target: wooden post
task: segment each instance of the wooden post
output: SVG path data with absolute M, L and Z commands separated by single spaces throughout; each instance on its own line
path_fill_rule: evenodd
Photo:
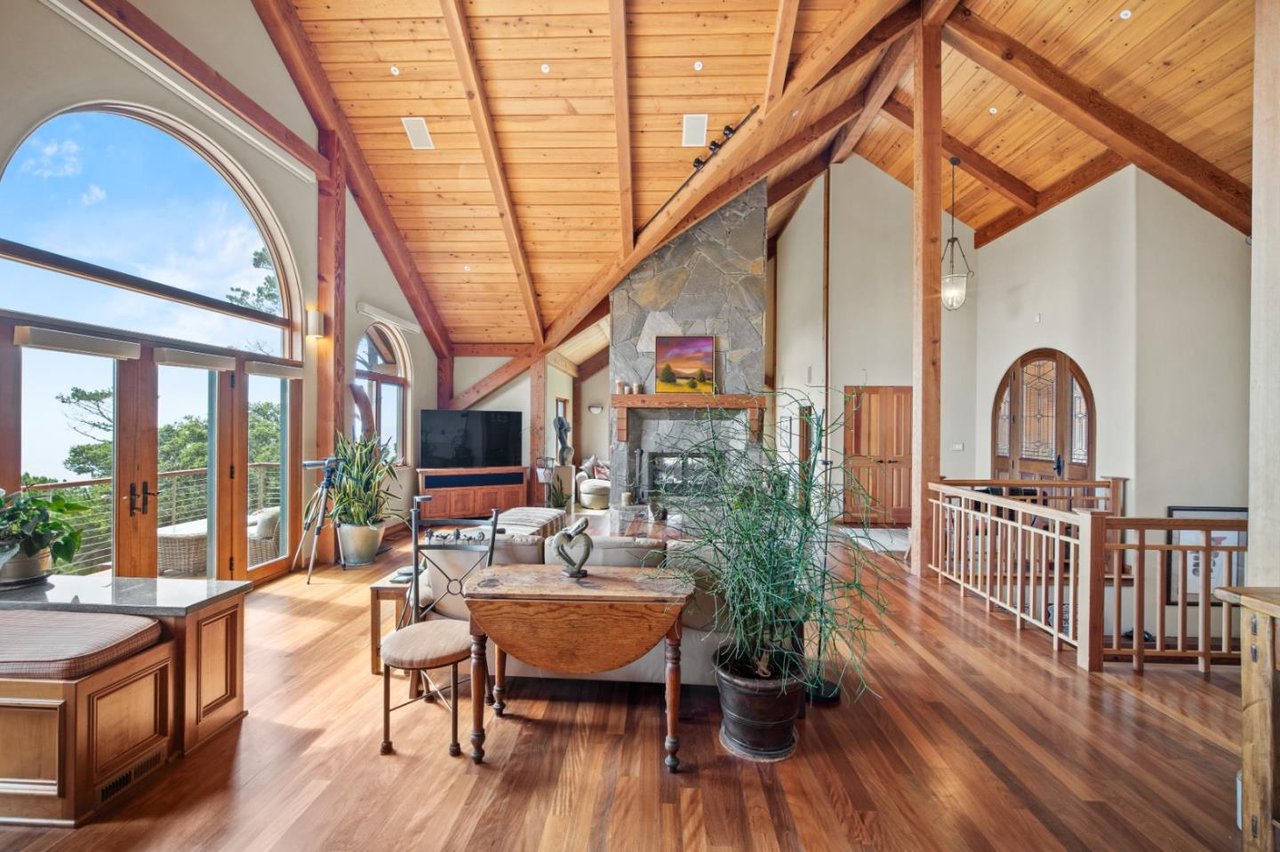
M 12 321 L 0 319 L 0 398 L 9 401 L 0 407 L 0 434 L 4 435 L 4 440 L 0 442 L 0 488 L 7 492 L 17 491 L 21 484 L 21 398 L 22 367 L 21 348 L 13 344 L 13 330 L 15 325 Z
M 437 356 L 437 408 L 444 409 L 448 407 L 448 402 L 453 398 L 454 380 L 454 357 L 450 356 Z
M 1110 476 L 1106 478 L 1110 483 L 1109 489 L 1108 510 L 1109 514 L 1115 517 L 1123 516 L 1126 491 L 1127 477 Z
M 316 307 L 325 317 L 325 334 L 314 340 L 317 371 L 317 392 L 314 458 L 323 458 L 333 454 L 335 433 L 345 428 L 345 231 L 346 177 L 343 153 L 333 130 L 320 130 L 320 150 L 330 163 L 330 175 L 318 182 L 317 256 L 317 288 Z M 324 535 L 318 544 L 317 559 L 322 562 L 333 562 L 336 549 L 332 535 Z
M 913 130 L 914 179 L 913 232 L 913 315 L 912 334 L 913 412 L 911 495 L 912 519 L 910 548 L 912 573 L 922 575 L 929 550 L 926 538 L 932 526 L 932 506 L 929 501 L 928 484 L 940 476 L 941 258 L 941 160 L 942 156 L 941 85 L 941 27 L 916 24 L 914 36 L 915 70 L 913 77 L 915 116 Z
M 571 416 L 571 442 L 573 449 L 572 463 L 576 467 L 581 466 L 582 456 L 582 434 L 581 430 L 583 405 L 582 392 L 583 378 L 580 373 L 574 377 L 572 383 Z
M 1247 583 L 1254 586 L 1280 586 L 1280 467 L 1280 390 L 1280 163 L 1274 153 L 1280 148 L 1280 0 L 1256 0 L 1253 78 L 1252 288 L 1251 292 L 1249 498 L 1250 527 Z
M 1075 609 L 1077 652 L 1077 666 L 1087 671 L 1102 671 L 1104 588 L 1107 560 L 1105 548 L 1107 511 L 1094 509 L 1078 512 L 1080 544 L 1077 560 L 1079 575 L 1077 582 L 1077 599 L 1072 603 Z
M 546 358 L 538 357 L 530 367 L 530 439 L 529 450 L 530 454 L 529 501 L 531 505 L 542 505 L 545 486 L 536 479 L 536 461 L 538 457 L 546 455 L 545 425 L 546 405 Z

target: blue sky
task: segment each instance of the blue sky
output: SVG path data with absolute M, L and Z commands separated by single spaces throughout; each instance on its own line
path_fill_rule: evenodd
M 56 117 L 37 129 L 14 153 L 0 178 L 0 237 L 222 299 L 233 286 L 253 289 L 265 274 L 252 266 L 252 253 L 264 244 L 260 233 L 238 196 L 206 161 L 168 134 L 133 119 L 105 113 L 73 113 Z M 249 348 L 251 341 L 264 341 L 278 353 L 279 335 L 274 329 L 0 259 L 0 308 L 228 347 Z M 54 394 L 67 392 L 72 385 L 100 388 L 110 372 L 109 362 L 91 357 L 24 352 L 23 465 L 25 471 L 69 479 L 61 463 L 68 446 L 85 440 L 72 431 Z M 188 413 L 205 414 L 204 372 L 183 369 L 162 383 L 162 423 Z

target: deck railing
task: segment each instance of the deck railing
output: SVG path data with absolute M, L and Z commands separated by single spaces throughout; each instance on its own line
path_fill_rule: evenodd
M 1236 662 L 1234 638 L 1240 625 L 1231 605 L 1212 602 L 1212 587 L 1241 582 L 1246 520 L 1121 517 L 1112 513 L 1122 505 L 1122 479 L 1098 493 L 1104 483 L 1017 483 L 1018 488 L 1054 488 L 1054 497 L 1038 499 L 1032 493 L 1000 494 L 1011 484 L 987 481 L 943 482 L 929 485 L 934 524 L 929 565 L 939 578 L 955 582 L 960 594 L 980 596 L 989 612 L 994 606 L 1015 615 L 1017 630 L 1029 625 L 1050 635 L 1055 653 L 1065 645 L 1075 647 L 1080 667 L 1099 671 L 1105 660 L 1129 660 L 1140 673 L 1145 662 L 1197 662 L 1203 672 L 1215 662 Z M 1071 489 L 1096 491 L 1087 500 Z M 1076 506 L 1072 512 L 1049 504 L 1054 502 Z
M 75 516 L 73 523 L 82 530 L 81 546 L 73 563 L 54 566 L 58 573 L 82 574 L 111 569 L 113 560 L 116 501 L 113 497 L 112 478 L 104 477 L 74 481 L 28 485 L 24 490 L 47 494 L 62 493 L 67 499 L 87 505 L 89 510 Z M 207 467 L 159 473 L 153 510 L 158 528 L 209 518 L 211 504 Z M 249 513 L 280 504 L 280 472 L 278 463 L 261 462 L 249 464 L 248 491 Z

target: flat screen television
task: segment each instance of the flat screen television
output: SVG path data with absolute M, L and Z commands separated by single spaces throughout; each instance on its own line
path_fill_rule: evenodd
M 420 443 L 419 468 L 461 468 L 522 466 L 522 416 L 520 412 L 489 411 L 458 411 L 425 409 L 420 412 Z

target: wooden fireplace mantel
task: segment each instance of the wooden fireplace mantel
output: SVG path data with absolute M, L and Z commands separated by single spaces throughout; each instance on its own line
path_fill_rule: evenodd
M 710 411 L 747 411 L 752 441 L 760 441 L 763 429 L 763 416 L 768 403 L 764 395 L 739 394 L 663 393 L 659 394 L 615 394 L 611 396 L 611 405 L 617 414 L 616 421 L 616 439 L 621 442 L 628 439 L 629 410 L 693 410 L 704 409 Z

